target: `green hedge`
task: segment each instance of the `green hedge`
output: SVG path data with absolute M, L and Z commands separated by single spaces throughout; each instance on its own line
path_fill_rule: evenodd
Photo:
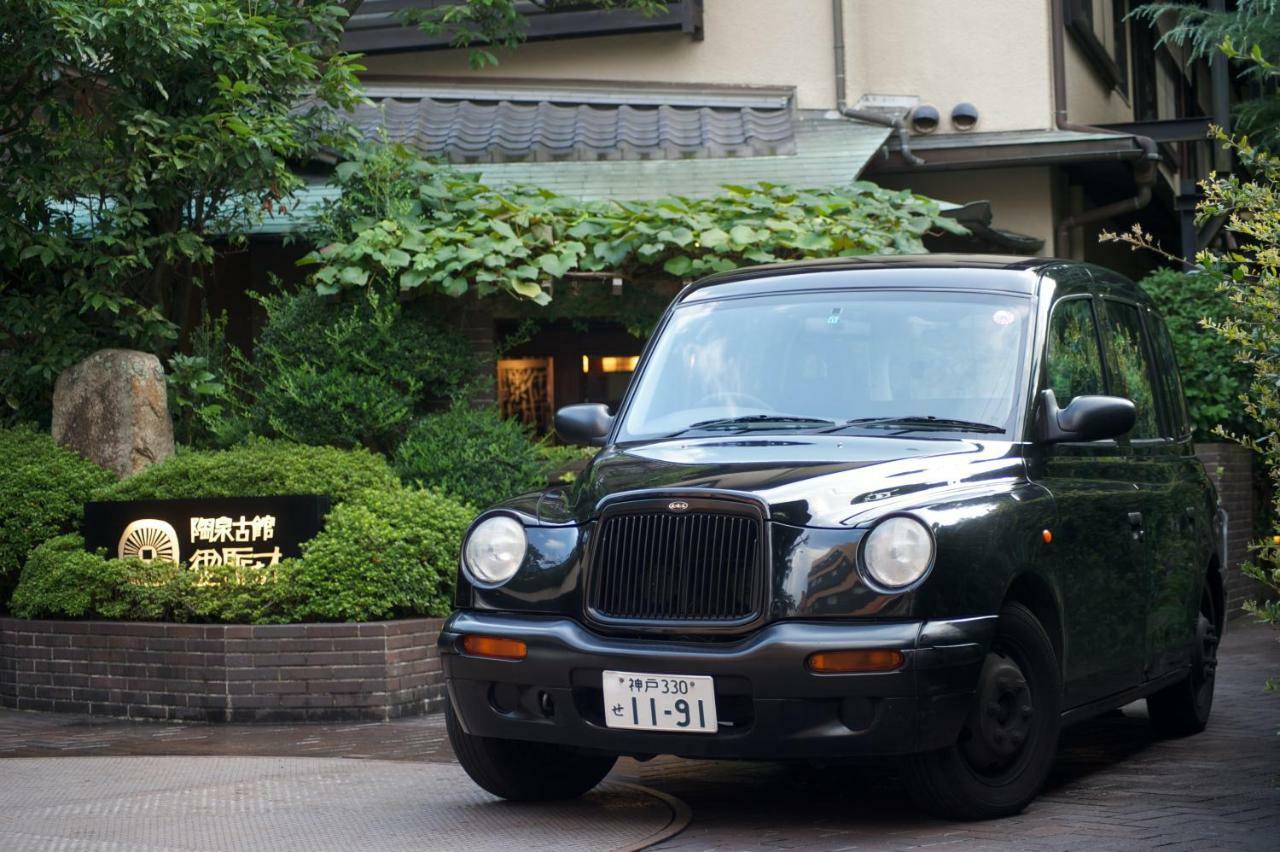
M 519 421 L 502 417 L 495 407 L 479 408 L 457 405 L 444 412 L 426 416 L 413 427 L 398 448 L 392 463 L 405 482 L 438 489 L 478 508 L 484 508 L 514 496 L 545 487 L 547 480 L 548 462 L 539 445 Z
M 1232 315 L 1232 304 L 1212 276 L 1191 274 L 1162 268 L 1142 279 L 1140 285 L 1156 302 L 1168 326 L 1173 342 L 1196 440 L 1222 440 L 1213 434 L 1214 427 L 1221 426 L 1234 433 L 1248 434 L 1254 429 L 1242 412 L 1240 397 L 1248 388 L 1250 370 L 1235 359 L 1235 347 L 1218 334 L 1201 326 L 1202 319 L 1223 320 Z
M 285 623 L 305 621 L 361 621 L 420 615 L 441 616 L 449 612 L 461 541 L 472 515 L 471 509 L 439 493 L 403 486 L 382 457 L 366 451 L 301 446 L 261 440 L 242 447 L 218 452 L 186 451 L 127 480 L 97 490 L 98 499 L 137 499 L 313 493 L 329 494 L 336 504 L 320 534 L 302 546 L 303 556 L 263 569 L 217 566 L 192 569 L 171 564 L 109 559 L 105 553 L 87 553 L 78 533 L 48 539 L 31 553 L 13 595 L 11 609 L 19 617 L 89 618 L 240 623 Z
M 73 452 L 58 446 L 50 436 L 27 426 L 0 430 L 0 480 L 0 610 L 6 600 L 30 551 L 44 540 L 73 528 L 82 517 L 82 505 L 94 491 L 113 481 L 113 475 Z
M 97 492 L 96 499 L 107 500 L 167 499 L 236 496 L 265 496 L 285 494 L 326 494 L 337 504 L 362 491 L 396 486 L 398 479 L 383 457 L 369 451 L 303 446 L 278 440 L 256 439 L 241 446 L 221 451 L 181 451 L 175 456 Z

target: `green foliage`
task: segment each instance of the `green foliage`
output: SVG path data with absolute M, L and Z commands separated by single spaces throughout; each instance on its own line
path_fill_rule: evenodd
M 329 447 L 300 446 L 282 441 L 254 439 L 244 445 L 221 451 L 186 451 L 97 492 L 94 499 L 107 500 L 164 499 L 292 494 L 328 494 L 337 505 L 359 492 L 369 489 L 385 489 L 399 484 L 395 474 L 381 456 L 361 449 L 346 450 Z
M 0 468 L 5 472 L 0 478 L 0 609 L 6 600 L 29 553 L 41 542 L 73 527 L 82 517 L 82 505 L 95 490 L 115 480 L 113 475 L 75 453 L 57 445 L 49 435 L 24 426 L 0 430 Z
M 501 291 L 541 305 L 551 300 L 547 285 L 577 273 L 607 271 L 631 279 L 696 277 L 745 265 L 808 257 L 923 252 L 922 236 L 931 231 L 967 232 L 961 225 L 941 216 L 937 203 L 906 191 L 887 190 L 863 181 L 835 190 L 803 190 L 763 183 L 755 186 L 725 186 L 722 195 L 705 199 L 671 198 L 643 202 L 579 201 L 531 187 L 492 190 L 470 175 L 416 161 L 405 149 L 389 145 L 345 163 L 337 173 L 345 195 L 329 209 L 314 237 L 323 248 L 303 260 L 319 266 L 310 279 L 321 295 L 385 286 L 402 291 L 487 296 Z
M 253 368 L 255 401 L 252 410 L 254 431 L 303 443 L 362 446 L 389 453 L 414 419 L 458 393 L 472 377 L 474 357 L 465 338 L 435 314 L 433 305 L 426 301 L 403 303 L 375 288 L 369 288 L 344 301 L 329 300 L 309 291 L 296 294 L 279 294 L 261 299 L 269 318 L 255 348 Z
M 1160 37 L 1160 43 L 1169 42 L 1186 48 L 1190 60 L 1211 59 L 1219 53 L 1232 60 L 1239 60 L 1245 76 L 1255 84 L 1252 94 L 1235 107 L 1236 132 L 1254 137 L 1256 142 L 1273 150 L 1280 150 L 1280 102 L 1276 85 L 1280 78 L 1280 0 L 1238 0 L 1231 9 L 1219 12 L 1200 4 L 1181 2 L 1156 2 L 1137 8 L 1131 14 L 1155 27 L 1167 15 L 1173 15 L 1174 24 Z
M 1280 519 L 1280 158 L 1243 140 L 1231 139 L 1217 129 L 1217 142 L 1231 148 L 1252 178 L 1246 181 L 1238 175 L 1216 176 L 1201 183 L 1204 196 L 1196 211 L 1197 224 L 1226 216 L 1224 227 L 1234 235 L 1236 246 L 1228 251 L 1204 250 L 1197 255 L 1195 269 L 1220 287 L 1230 305 L 1219 319 L 1208 319 L 1204 324 L 1232 348 L 1236 362 L 1247 371 L 1247 385 L 1241 397 L 1242 416 L 1255 425 L 1254 434 L 1234 434 L 1220 427 L 1217 433 L 1235 439 L 1259 454 L 1269 478 L 1273 498 L 1271 524 Z M 1273 534 L 1254 544 L 1255 564 L 1245 567 L 1245 572 L 1263 584 L 1272 595 L 1280 595 L 1280 537 L 1273 525 Z M 1103 241 L 1118 241 L 1167 255 L 1137 226 L 1126 235 L 1103 233 Z M 1273 625 L 1280 625 L 1280 606 L 1273 602 L 1251 601 L 1245 609 Z
M 323 531 L 304 548 L 303 559 L 282 562 L 281 574 L 295 600 L 288 613 L 291 621 L 373 620 L 420 614 L 443 616 L 451 610 L 454 576 L 458 563 L 462 538 L 473 516 L 471 510 L 446 497 L 430 491 L 405 488 L 367 492 L 333 510 Z
M 1235 360 L 1235 347 L 1206 326 L 1204 321 L 1211 323 L 1221 322 L 1231 316 L 1232 306 L 1217 277 L 1161 268 L 1143 279 L 1139 284 L 1156 302 L 1167 324 L 1179 366 L 1196 440 L 1212 440 L 1215 428 L 1220 426 L 1234 434 L 1252 433 L 1253 425 L 1242 413 L 1240 399 L 1249 384 L 1249 371 L 1246 365 Z
M 460 404 L 444 412 L 426 416 L 414 425 L 397 450 L 393 460 L 394 467 L 405 481 L 441 490 L 470 505 L 483 508 L 517 495 L 545 487 L 547 480 L 547 460 L 520 421 L 503 418 L 495 408 L 473 408 Z
M 235 240 L 301 183 L 290 167 L 324 148 L 346 149 L 355 136 L 332 119 L 337 109 L 355 105 L 360 95 L 353 56 L 336 51 L 348 9 L 325 0 L 9 0 L 0 7 L 0 159 L 4 164 L 4 190 L 0 202 L 0 349 L 7 355 L 0 376 L 0 393 L 18 418 L 46 417 L 51 382 L 59 371 L 100 346 L 119 345 L 167 353 L 213 259 L 215 238 Z

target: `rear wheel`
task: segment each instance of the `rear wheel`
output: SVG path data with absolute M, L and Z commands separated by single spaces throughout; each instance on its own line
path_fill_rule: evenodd
M 577 798 L 592 789 L 610 772 L 617 757 L 583 753 L 567 747 L 550 744 L 481 737 L 470 734 L 463 730 L 450 702 L 446 702 L 446 726 L 451 745 L 460 764 L 476 784 L 494 795 L 513 801 L 550 801 Z
M 1205 730 L 1211 712 L 1216 675 L 1219 632 L 1213 618 L 1213 608 L 1207 594 L 1197 618 L 1195 641 L 1191 653 L 1191 669 L 1185 679 L 1147 697 L 1148 714 L 1153 728 L 1162 736 L 1188 736 Z
M 1061 695 L 1060 669 L 1051 639 L 1029 609 L 1013 602 L 1002 608 L 996 634 L 981 671 L 975 702 L 957 743 L 939 751 L 906 757 L 902 770 L 911 796 L 917 806 L 939 817 L 958 819 L 986 819 L 1017 814 L 1038 794 L 1052 765 L 1060 727 Z

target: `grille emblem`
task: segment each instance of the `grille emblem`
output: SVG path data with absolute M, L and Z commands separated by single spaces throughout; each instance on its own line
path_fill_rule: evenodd
M 689 508 L 689 504 L 684 501 L 674 501 L 668 504 L 668 509 L 674 512 L 683 512 Z

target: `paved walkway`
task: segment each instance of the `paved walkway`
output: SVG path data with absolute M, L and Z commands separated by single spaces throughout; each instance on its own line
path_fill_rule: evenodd
M 948 845 L 997 850 L 1226 849 L 1275 850 L 1280 831 L 1280 696 L 1262 691 L 1263 680 L 1280 673 L 1280 650 L 1270 630 L 1235 622 L 1224 640 L 1214 716 L 1206 733 L 1180 740 L 1158 740 L 1150 733 L 1142 703 L 1070 730 L 1064 737 L 1050 787 L 1021 817 L 979 824 L 946 823 L 921 817 L 907 806 L 890 764 L 821 769 L 661 758 L 645 764 L 622 760 L 610 781 L 639 784 L 682 800 L 693 811 L 690 826 L 657 848 L 690 850 L 795 849 L 906 849 Z M 132 722 L 0 711 L 0 757 L 205 755 L 363 758 L 399 790 L 389 795 L 410 811 L 449 807 L 409 777 L 457 776 L 440 717 L 379 723 L 320 726 L 200 726 Z M 0 803 L 0 849 L 12 848 L 9 817 Z M 0 762 L 0 787 L 9 787 L 13 769 L 27 762 Z M 53 777 L 68 766 L 60 761 L 31 761 Z M 489 800 L 473 812 L 498 814 L 511 807 Z M 507 838 L 489 835 L 493 841 L 526 846 L 529 839 L 519 832 Z M 539 819 L 544 806 L 521 806 L 522 819 Z M 446 791 L 480 795 L 460 780 L 445 786 Z M 403 780 L 388 761 L 409 763 Z M 423 835 L 423 848 L 443 848 Z M 580 836 L 566 832 L 563 847 Z M 185 766 L 202 767 L 206 761 L 186 761 Z M 372 842 L 350 848 L 380 848 Z M 429 819 L 415 812 L 404 819 Z

